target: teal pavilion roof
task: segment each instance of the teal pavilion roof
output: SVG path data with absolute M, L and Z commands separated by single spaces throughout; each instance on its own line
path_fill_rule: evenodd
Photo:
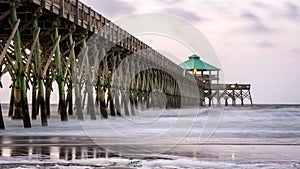
M 205 62 L 201 60 L 199 56 L 195 54 L 194 54 L 188 58 L 190 59 L 180 64 L 179 66 L 183 68 L 184 69 L 192 70 L 197 69 L 199 71 L 219 71 L 220 69 Z

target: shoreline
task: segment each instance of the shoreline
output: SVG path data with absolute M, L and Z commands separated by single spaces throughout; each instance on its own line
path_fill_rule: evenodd
M 300 146 L 272 145 L 184 145 L 179 145 L 172 149 L 161 154 L 154 153 L 144 154 L 127 154 L 121 150 L 118 152 L 109 150 L 107 147 L 93 144 L 85 143 L 78 141 L 78 137 L 73 137 L 79 142 L 76 144 L 64 144 L 66 137 L 47 137 L 43 139 L 39 138 L 41 142 L 48 141 L 47 144 L 40 145 L 23 137 L 11 137 L 16 142 L 22 142 L 23 144 L 19 146 L 8 144 L 0 146 L 0 168 L 7 168 L 15 167 L 28 168 L 39 168 L 48 167 L 65 168 L 63 167 L 92 168 L 96 167 L 109 168 L 113 167 L 122 168 L 137 168 L 144 167 L 148 168 L 157 167 L 163 167 L 173 166 L 173 168 L 215 168 L 259 168 L 262 166 L 273 168 L 296 168 L 300 166 L 298 154 Z
M 6 115 L 7 129 L 0 131 L 0 154 L 0 168 L 20 167 L 25 168 L 41 168 L 43 162 L 47 163 L 48 167 L 65 168 L 69 166 L 81 168 L 105 167 L 128 168 L 145 167 L 151 168 L 155 167 L 166 168 L 173 166 L 173 168 L 220 168 L 224 169 L 239 168 L 259 168 L 263 166 L 271 168 L 299 168 L 300 136 L 299 127 L 300 109 L 287 107 L 282 109 L 264 107 L 260 109 L 234 107 L 226 109 L 217 129 L 205 144 L 199 142 L 200 133 L 208 114 L 206 110 L 200 112 L 200 116 L 194 116 L 198 109 L 183 109 L 180 116 L 173 115 L 176 111 L 168 110 L 161 116 L 160 111 L 154 110 L 160 118 L 156 119 L 155 115 L 143 114 L 123 118 L 113 117 L 106 120 L 86 120 L 79 123 L 76 116 L 70 116 L 69 122 L 61 122 L 59 116 L 54 112 L 50 119 L 48 127 L 41 127 L 40 119 L 33 121 L 33 127 L 29 129 L 22 128 L 22 121 L 11 121 Z M 173 145 L 174 141 L 179 140 L 182 136 L 186 136 L 180 144 Z M 185 126 L 193 123 L 193 130 L 188 131 Z M 162 131 L 167 131 L 166 135 L 156 135 Z M 110 127 L 116 129 L 118 133 L 113 133 Z M 143 127 L 143 123 L 150 124 Z M 20 164 L 14 164 L 16 160 Z M 121 135 L 128 133 L 125 137 Z M 151 138 L 147 140 L 146 135 Z

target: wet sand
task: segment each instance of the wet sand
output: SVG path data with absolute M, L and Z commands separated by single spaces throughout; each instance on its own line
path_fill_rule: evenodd
M 152 154 L 144 154 L 144 156 L 129 154 L 125 154 L 122 150 L 122 148 L 126 148 L 126 145 L 110 145 L 110 147 L 115 146 L 119 148 L 119 152 L 107 149 L 107 144 L 103 145 L 96 145 L 89 137 L 69 136 L 64 137 L 60 136 L 1 136 L 0 139 L 1 144 L 0 149 L 0 156 L 5 157 L 23 156 L 29 159 L 35 158 L 58 159 L 70 160 L 75 159 L 104 158 L 116 157 L 125 158 L 158 159 L 163 157 L 163 156 Z M 199 160 L 227 161 L 242 162 L 274 162 L 280 160 L 280 161 L 299 162 L 300 158 L 299 154 L 300 150 L 300 145 L 294 144 L 289 145 L 265 144 L 220 144 L 208 142 L 207 144 L 179 144 L 172 149 L 162 154 L 169 155 L 171 159 L 173 156 L 184 157 L 190 157 Z M 157 144 L 152 146 L 159 148 L 167 145 L 161 145 Z M 138 145 L 141 147 L 144 145 Z
M 49 121 L 49 127 L 40 127 L 40 120 L 32 121 L 33 125 L 32 129 L 22 129 L 22 121 L 11 121 L 9 117 L 5 117 L 5 121 L 7 125 L 7 129 L 0 132 L 0 168 L 89 168 L 105 167 L 114 168 L 129 168 L 125 166 L 136 168 L 143 166 L 154 166 L 161 167 L 169 163 L 174 168 L 185 168 L 272 168 L 300 168 L 300 154 L 299 123 L 300 113 L 299 109 L 290 108 L 285 110 L 274 108 L 270 109 L 259 109 L 254 112 L 250 107 L 243 110 L 228 110 L 225 114 L 218 128 L 213 136 L 208 141 L 203 144 L 198 143 L 199 139 L 197 133 L 201 127 L 202 121 L 200 117 L 196 130 L 189 135 L 186 139 L 175 147 L 169 142 L 173 138 L 157 137 L 157 145 L 143 144 L 143 138 L 132 138 L 116 137 L 110 133 L 103 130 L 97 130 L 102 137 L 90 139 L 75 116 L 71 116 L 68 123 L 61 123 L 59 116 L 54 114 Z M 128 154 L 128 148 L 136 149 L 139 151 L 145 149 L 149 150 L 149 146 L 154 151 L 144 154 Z M 118 125 L 120 131 L 126 132 L 135 129 L 130 126 L 123 127 Z M 161 154 L 156 151 L 169 146 L 173 148 Z M 108 121 L 118 124 L 123 121 L 117 118 Z M 172 116 L 161 117 L 167 121 L 172 120 Z M 154 132 L 159 131 L 161 125 L 148 132 Z M 95 123 L 101 123 L 104 121 L 99 119 Z

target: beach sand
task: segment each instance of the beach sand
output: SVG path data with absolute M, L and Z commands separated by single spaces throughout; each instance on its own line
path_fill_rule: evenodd
M 186 109 L 182 110 L 180 115 L 173 116 L 174 110 L 166 110 L 159 116 L 159 120 L 155 122 L 153 116 L 141 114 L 135 117 L 125 118 L 111 118 L 107 120 L 99 119 L 95 121 L 88 120 L 88 115 L 85 121 L 79 123 L 75 116 L 70 117 L 68 122 L 61 122 L 59 117 L 54 110 L 47 127 L 41 127 L 39 119 L 32 122 L 33 128 L 23 130 L 22 121 L 11 121 L 5 114 L 8 108 L 4 106 L 3 110 L 5 118 L 6 130 L 0 132 L 0 139 L 1 143 L 0 150 L 0 168 L 69 168 L 93 168 L 97 167 L 120 168 L 244 168 L 300 168 L 300 109 L 296 107 L 277 107 L 227 108 L 224 112 L 216 130 L 206 142 L 199 142 L 199 136 L 209 111 L 205 110 Z M 192 128 L 188 128 L 190 123 L 193 123 Z M 198 112 L 196 117 L 193 112 Z M 138 123 L 141 126 L 135 127 Z M 141 121 L 146 123 L 141 125 Z M 155 125 L 148 124 L 155 123 Z

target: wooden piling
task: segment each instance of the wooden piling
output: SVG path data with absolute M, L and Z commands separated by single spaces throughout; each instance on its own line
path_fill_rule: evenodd
M 39 33 L 38 33 L 40 28 L 39 28 L 37 19 L 35 19 L 33 24 L 34 34 L 33 38 L 36 39 L 37 39 L 36 44 L 34 51 L 35 61 L 35 71 L 36 76 L 34 80 L 35 85 L 37 85 L 37 97 L 35 93 L 35 98 L 37 98 L 37 106 L 36 110 L 36 114 L 40 114 L 41 118 L 41 122 L 42 126 L 48 126 L 47 117 L 47 115 L 45 103 L 45 99 L 44 95 L 45 95 L 43 82 L 42 75 L 42 65 L 41 61 L 40 50 Z
M 11 87 L 11 94 L 10 99 L 9 110 L 8 117 L 12 117 L 14 113 L 14 89 L 15 91 L 14 86 L 14 80 L 11 81 L 13 81 Z
M 115 100 L 115 104 L 116 114 L 119 116 L 121 116 L 121 112 L 120 99 L 120 89 L 121 85 L 120 78 L 115 76 L 119 76 L 120 74 L 121 73 L 117 70 L 116 69 L 117 64 L 121 62 L 121 56 L 119 53 L 116 58 L 114 60 L 114 71 L 115 69 L 114 75 L 116 79 L 117 77 L 117 80 L 116 85 L 115 83 L 112 89 L 112 93 L 115 99 L 114 102 Z
M 114 57 L 113 58 L 113 64 L 110 84 L 111 84 L 111 93 L 113 98 L 114 108 L 115 112 L 117 116 L 121 116 L 121 112 L 119 100 L 119 90 L 120 86 L 118 82 L 120 80 L 115 81 L 114 78 L 119 75 L 118 71 L 116 70 L 117 68 L 117 64 L 122 61 L 120 59 L 120 54 L 117 54 L 116 56 L 116 52 L 113 52 Z
M 113 89 L 113 94 L 115 97 L 115 104 L 117 116 L 121 116 L 121 111 L 120 107 L 119 96 L 120 94 L 118 89 Z
M 108 114 L 106 109 L 105 94 L 105 89 L 100 87 L 98 90 L 99 101 L 100 105 L 100 110 L 102 118 L 106 119 L 108 118 Z
M 56 76 L 56 80 L 58 84 L 59 96 L 59 108 L 61 119 L 61 121 L 68 121 L 68 116 L 67 116 L 65 94 L 63 76 L 61 60 L 61 55 L 60 46 L 59 43 L 55 51 L 55 57 L 57 73 Z M 59 39 L 58 24 L 56 20 L 53 24 L 54 28 L 54 33 L 55 31 L 54 37 L 57 41 L 58 37 Z
M 5 129 L 5 125 L 2 113 L 2 109 L 1 104 L 0 102 L 0 129 Z
M 135 80 L 135 76 L 134 72 L 135 66 L 132 60 L 129 64 L 127 61 L 128 65 L 128 69 L 127 69 L 128 71 L 126 77 L 128 78 L 128 82 L 127 80 L 129 87 L 128 85 L 127 92 L 127 96 L 129 100 L 128 100 L 131 112 L 131 115 L 134 116 L 135 116 L 136 112 L 135 114 L 134 103 L 134 99 L 135 91 L 134 86 Z
M 108 98 L 109 103 L 109 107 L 111 115 L 112 116 L 116 116 L 114 101 L 113 91 L 112 93 L 113 88 L 111 80 L 112 76 L 112 73 L 110 75 L 108 71 L 106 72 L 107 74 L 106 73 L 107 82 Z M 115 65 L 116 62 L 114 61 L 116 58 L 114 54 L 114 51 L 112 51 L 112 55 L 111 56 L 113 60 L 111 61 L 112 63 L 112 68 L 111 73 L 112 71 L 113 72 L 116 66 Z M 107 65 L 107 60 L 106 63 Z
M 14 49 L 16 60 L 17 79 L 16 83 L 15 100 L 15 114 L 12 118 L 18 119 L 22 118 L 23 122 L 24 128 L 30 128 L 31 126 L 30 115 L 29 117 L 28 102 L 27 97 L 25 77 L 23 67 L 23 60 L 21 52 L 22 47 L 21 46 L 21 42 L 20 33 L 18 29 L 17 28 L 14 38 Z M 16 9 L 15 9 L 12 14 L 12 21 L 14 24 L 18 22 L 17 13 Z M 13 3 L 13 6 L 15 6 L 15 3 Z
M 67 92 L 67 97 L 66 101 L 68 109 L 68 115 L 73 115 L 73 101 L 72 86 L 72 80 L 69 80 Z
M 122 67 L 121 69 L 123 70 L 120 72 L 120 76 L 123 80 L 124 79 L 121 84 L 121 90 L 122 102 L 124 110 L 125 116 L 130 116 L 129 109 L 129 95 L 130 93 L 128 85 L 127 87 L 128 83 L 130 74 L 129 68 L 128 57 L 125 58 L 125 63 L 126 67 Z M 125 74 L 122 73 L 125 72 Z M 124 70 L 125 69 L 127 70 Z
M 114 104 L 114 100 L 113 95 L 111 90 L 113 89 L 110 87 L 108 87 L 108 99 L 110 112 L 111 116 L 116 116 L 115 108 Z
M 37 85 L 35 76 L 33 76 L 32 79 L 33 80 L 32 85 L 32 112 L 31 116 L 32 120 L 36 120 L 37 118 L 38 113 L 37 110 L 38 110 L 37 107 L 37 98 L 36 87 Z
M 87 110 L 87 111 L 90 115 L 91 116 L 91 120 L 96 120 L 95 108 L 94 107 L 93 92 L 92 83 L 91 72 L 90 67 L 89 58 L 88 56 L 84 56 L 85 59 L 84 61 L 85 67 L 85 83 L 88 97 Z M 86 50 L 87 52 L 88 48 L 86 42 L 86 38 L 88 37 L 84 37 L 84 38 L 82 46 L 83 50 L 85 51 Z M 89 54 L 86 52 L 84 52 L 84 55 L 85 55 Z
M 101 68 L 100 66 L 99 68 L 99 72 L 97 84 L 97 92 L 100 105 L 100 110 L 102 118 L 106 119 L 108 118 L 108 114 L 106 108 L 105 94 L 106 88 L 106 76 L 108 73 L 107 62 L 105 56 L 106 58 L 105 48 L 102 48 L 101 54 L 101 58 L 104 58 L 103 63 L 103 65 L 102 69 L 104 70 L 100 70 Z
M 73 79 L 69 82 L 70 88 L 72 84 L 74 86 L 75 94 L 75 109 L 78 120 L 84 120 L 82 109 L 81 100 L 81 92 L 80 83 L 79 85 L 80 80 L 78 78 L 76 68 L 76 62 L 75 47 L 75 43 L 73 39 L 73 33 L 71 32 L 74 32 L 76 28 L 75 25 L 72 25 L 70 31 L 69 29 L 69 34 L 70 52 L 70 59 L 71 75 L 71 79 Z M 70 103 L 72 99 L 70 100 L 69 101 L 69 110 L 70 108 Z M 71 92 L 70 90 L 69 92 Z
M 127 91 L 123 89 L 122 91 L 121 89 L 123 105 L 124 107 L 123 106 L 124 110 L 125 116 L 130 116 L 128 104 L 129 104 L 128 93 Z
M 51 107 L 50 103 L 50 99 L 52 90 L 52 81 L 53 79 L 52 78 L 54 77 L 50 76 L 50 71 L 48 68 L 47 73 L 47 77 L 45 81 L 45 85 L 44 83 L 46 89 L 45 94 L 45 108 L 47 116 L 47 118 L 50 118 L 51 110 L 50 105 Z

